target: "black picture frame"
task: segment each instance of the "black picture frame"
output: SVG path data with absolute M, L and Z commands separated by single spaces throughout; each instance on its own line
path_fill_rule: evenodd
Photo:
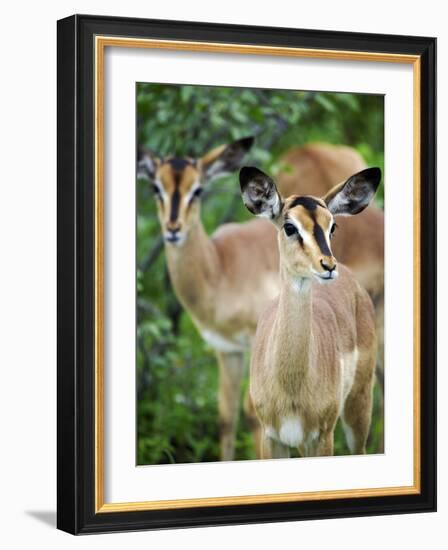
M 436 511 L 436 126 L 436 42 L 434 38 L 201 23 L 76 15 L 58 21 L 58 128 L 58 354 L 57 413 L 58 419 L 57 528 L 75 534 L 150 529 L 254 523 Z M 420 181 L 421 210 L 421 319 L 421 418 L 421 474 L 419 494 L 278 503 L 96 513 L 95 509 L 94 360 L 94 260 L 95 202 L 94 83 L 94 40 L 97 35 L 195 41 L 318 49 L 419 55 L 421 68 L 420 111 L 421 174 Z

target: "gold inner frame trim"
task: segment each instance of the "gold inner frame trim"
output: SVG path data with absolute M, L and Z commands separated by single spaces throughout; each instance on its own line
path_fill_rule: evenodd
M 203 42 L 130 38 L 110 36 L 96 36 L 94 45 L 95 63 L 95 258 L 95 356 L 94 360 L 95 378 L 95 513 L 121 512 L 268 503 L 293 502 L 416 494 L 420 493 L 421 468 L 420 445 L 421 440 L 420 409 L 420 257 L 421 220 L 420 215 L 420 112 L 421 62 L 419 56 L 397 54 L 265 46 Z M 413 64 L 413 173 L 414 260 L 413 269 L 414 324 L 413 374 L 413 440 L 414 476 L 413 485 L 409 486 L 270 494 L 134 502 L 108 503 L 104 501 L 104 210 L 104 56 L 106 47 L 139 48 L 164 50 L 294 57 L 320 59 Z

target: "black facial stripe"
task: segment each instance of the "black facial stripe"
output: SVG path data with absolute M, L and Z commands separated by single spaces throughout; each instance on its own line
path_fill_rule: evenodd
M 180 194 L 178 186 L 177 185 L 173 193 L 171 202 L 170 221 L 172 222 L 176 221 L 176 220 L 178 216 L 180 200 Z
M 299 205 L 303 206 L 306 209 L 310 211 L 314 211 L 315 210 L 317 206 L 322 206 L 322 204 L 312 197 L 305 196 L 301 196 L 294 199 L 289 206 L 290 209 Z
M 174 174 L 175 184 L 175 188 L 172 197 L 171 203 L 170 220 L 171 222 L 175 222 L 177 219 L 179 211 L 180 199 L 180 193 L 179 189 L 180 183 L 180 174 L 176 172 Z
M 316 222 L 314 222 L 314 224 L 313 233 L 317 243 L 321 251 L 324 255 L 331 256 L 332 254 L 329 248 L 326 240 L 325 235 L 320 225 Z

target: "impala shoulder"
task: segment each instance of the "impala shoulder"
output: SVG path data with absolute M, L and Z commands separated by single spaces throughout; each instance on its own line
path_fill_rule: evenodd
M 212 238 L 220 238 L 230 236 L 230 237 L 244 235 L 253 235 L 259 233 L 267 233 L 276 235 L 275 229 L 272 226 L 268 221 L 264 219 L 255 218 L 253 219 L 241 222 L 227 223 L 222 225 L 213 233 Z
M 214 240 L 225 239 L 228 237 L 232 237 L 239 229 L 240 224 L 236 222 L 231 223 L 226 223 L 219 226 L 212 234 L 211 238 Z

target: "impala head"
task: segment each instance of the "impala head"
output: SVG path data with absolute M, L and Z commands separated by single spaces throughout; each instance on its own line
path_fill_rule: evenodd
M 199 220 L 201 196 L 205 185 L 220 176 L 233 172 L 239 168 L 244 157 L 251 147 L 254 141 L 253 137 L 246 137 L 228 145 L 223 145 L 212 150 L 200 158 L 182 157 L 173 157 L 159 158 L 147 153 L 139 154 L 138 175 L 147 177 L 151 182 L 157 204 L 159 218 L 165 241 L 170 244 L 179 245 L 183 244 L 192 226 Z
M 354 175 L 331 190 L 322 198 L 294 195 L 285 199 L 281 197 L 273 180 L 255 167 L 243 167 L 240 172 L 240 182 L 243 201 L 248 210 L 256 215 L 270 219 L 279 229 L 279 247 L 282 266 L 292 278 L 315 278 L 322 282 L 334 279 L 338 276 L 336 260 L 332 254 L 330 241 L 336 228 L 335 215 L 356 215 L 367 207 L 374 195 L 381 179 L 381 170 L 377 168 L 368 168 Z

